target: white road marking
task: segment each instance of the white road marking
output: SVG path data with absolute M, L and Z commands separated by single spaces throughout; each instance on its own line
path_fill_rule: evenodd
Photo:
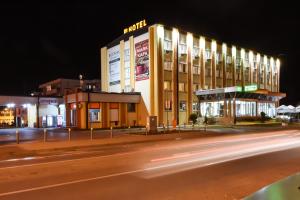
M 80 183 L 91 181 L 98 180 L 115 177 L 125 175 L 154 170 L 171 167 L 186 164 L 193 163 L 206 160 L 210 160 L 215 157 L 215 158 L 219 158 L 220 154 L 219 156 L 207 157 L 209 158 L 203 159 L 203 158 L 199 160 L 199 159 L 195 160 L 195 159 L 189 161 L 173 163 L 165 165 L 150 167 L 142 169 L 135 170 L 117 173 L 101 176 L 90 178 L 81 179 L 72 181 L 55 184 L 48 185 L 44 186 L 36 187 L 25 189 L 13 191 L 10 192 L 0 193 L 0 197 L 14 195 L 22 193 L 35 191 L 53 188 L 63 186 Z M 237 154 L 233 153 L 234 158 L 225 159 L 216 161 L 212 161 L 208 163 L 203 163 L 203 164 L 196 167 L 200 167 L 212 165 L 213 165 L 239 159 L 267 153 L 272 152 L 274 152 L 282 150 L 280 147 L 285 147 L 283 146 L 290 145 L 285 149 L 290 149 L 299 146 L 299 142 L 289 142 L 291 143 L 276 145 L 272 145 L 266 148 L 262 147 L 261 148 L 261 149 L 266 151 L 260 152 L 251 152 L 251 150 L 247 150 L 247 151 L 243 153 L 249 153 L 244 155 L 240 153 Z M 275 149 L 275 151 L 271 151 L 272 146 L 273 147 L 279 147 L 279 148 L 280 149 Z
M 11 169 L 19 168 L 24 167 L 29 167 L 43 165 L 59 163 L 72 162 L 72 161 L 85 160 L 99 158 L 103 158 L 110 157 L 127 155 L 134 154 L 139 152 L 152 151 L 163 149 L 170 149 L 173 147 L 160 147 L 160 148 L 145 150 L 139 150 L 130 152 L 122 153 L 118 153 L 110 155 L 93 156 L 89 157 L 81 158 L 77 158 L 65 160 L 56 161 L 44 162 L 40 163 L 28 164 L 14 166 L 4 167 L 0 168 L 0 170 Z M 252 137 L 246 138 L 230 139 L 221 141 L 211 142 L 206 142 L 193 145 L 212 145 L 225 143 L 236 142 L 245 141 L 249 140 L 249 141 L 257 139 L 266 138 L 270 138 L 282 136 L 289 136 L 289 133 L 282 133 L 280 134 L 259 136 L 260 135 L 258 134 L 254 134 L 257 135 L 258 135 L 258 137 L 256 137 L 253 135 L 249 135 Z M 287 132 L 289 132 L 294 131 L 291 133 L 293 133 L 298 130 L 291 130 Z M 177 148 L 176 145 L 175 148 Z M 68 154 L 71 155 L 73 154 Z

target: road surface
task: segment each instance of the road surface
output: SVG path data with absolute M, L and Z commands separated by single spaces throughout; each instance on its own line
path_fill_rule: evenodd
M 29 157 L 24 159 L 0 161 L 0 199 L 20 199 L 24 200 L 41 199 L 45 200 L 52 199 L 76 200 L 89 199 L 186 199 L 240 199 L 273 182 L 300 171 L 300 130 L 279 130 L 274 132 L 224 136 L 205 138 L 182 139 L 178 138 L 172 141 L 167 141 L 126 145 L 121 145 L 110 151 L 100 151 L 83 152 L 78 154 L 55 155 L 48 157 Z

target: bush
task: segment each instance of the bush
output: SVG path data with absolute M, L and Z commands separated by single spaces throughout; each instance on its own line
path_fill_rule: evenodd
M 266 121 L 271 119 L 271 118 L 267 116 L 265 112 L 262 112 L 260 113 L 261 117 L 261 122 L 264 123 Z
M 198 117 L 196 113 L 192 113 L 191 115 L 190 113 L 189 120 L 192 121 L 193 125 L 196 124 L 197 120 Z

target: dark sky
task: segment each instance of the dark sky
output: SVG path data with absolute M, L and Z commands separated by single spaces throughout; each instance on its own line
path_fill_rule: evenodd
M 75 1 L 71 3 L 56 3 L 40 4 L 27 3 L 19 4 L 0 4 L 0 67 L 1 71 L 0 94 L 28 94 L 37 87 L 39 83 L 61 77 L 70 78 L 77 78 L 81 72 L 87 78 L 100 78 L 100 61 L 99 48 L 108 43 L 122 34 L 123 28 L 145 18 L 150 23 L 158 22 L 171 26 L 175 26 L 184 30 L 214 38 L 220 41 L 255 50 L 264 54 L 280 57 L 282 63 L 281 74 L 281 91 L 287 93 L 287 97 L 281 102 L 287 104 L 300 104 L 300 72 L 298 63 L 300 58 L 300 28 L 300 13 L 296 1 L 258 1 L 254 0 L 248 1 L 237 0 L 177 1 L 143 1 L 131 2 L 124 0 L 123 3 L 115 0 L 109 3 L 84 3 L 80 1 Z

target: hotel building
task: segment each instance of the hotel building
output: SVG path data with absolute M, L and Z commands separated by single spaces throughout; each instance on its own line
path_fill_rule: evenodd
M 157 116 L 159 125 L 166 124 L 181 124 L 188 123 L 188 118 L 191 113 L 196 113 L 200 116 L 215 116 L 219 122 L 229 122 L 238 117 L 252 117 L 259 116 L 262 111 L 271 117 L 275 116 L 275 109 L 281 98 L 285 97 L 285 93 L 280 93 L 279 81 L 280 77 L 280 59 L 251 50 L 220 42 L 200 35 L 179 30 L 179 29 L 156 24 L 148 26 L 145 21 L 141 21 L 139 27 L 134 25 L 124 30 L 124 34 L 101 49 L 101 84 L 103 92 L 123 93 L 130 92 L 141 92 L 141 104 L 145 105 L 138 124 L 145 125 L 148 116 Z

